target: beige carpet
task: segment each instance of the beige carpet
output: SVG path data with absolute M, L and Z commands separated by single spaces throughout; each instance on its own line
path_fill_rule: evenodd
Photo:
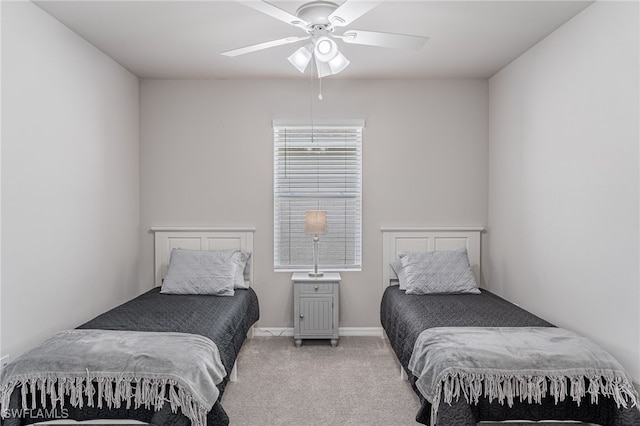
M 417 425 L 414 419 L 420 405 L 408 382 L 400 379 L 399 368 L 387 340 L 375 337 L 341 337 L 337 347 L 332 348 L 328 340 L 304 340 L 301 348 L 296 348 L 291 337 L 260 337 L 246 341 L 238 357 L 239 373 L 238 382 L 228 384 L 221 403 L 231 419 L 231 425 L 389 425 Z
M 400 379 L 399 365 L 387 340 L 374 337 L 341 337 L 337 348 L 332 348 L 328 340 L 304 341 L 302 347 L 296 349 L 292 337 L 259 337 L 246 341 L 238 357 L 239 370 L 238 381 L 228 385 L 222 399 L 222 404 L 231 419 L 231 426 L 260 426 L 353 425 L 416 426 L 415 416 L 419 408 L 419 401 L 408 382 Z M 510 426 L 518 426 L 524 423 L 501 423 Z M 544 423 L 545 426 L 558 425 L 558 423 Z M 498 424 L 482 422 L 483 426 Z

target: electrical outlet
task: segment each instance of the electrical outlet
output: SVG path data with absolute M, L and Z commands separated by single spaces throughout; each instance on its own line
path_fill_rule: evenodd
M 5 355 L 0 358 L 0 370 L 4 368 L 10 361 L 10 355 Z

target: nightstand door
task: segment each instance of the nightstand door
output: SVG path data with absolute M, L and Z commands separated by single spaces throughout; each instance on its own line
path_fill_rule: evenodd
M 299 324 L 299 330 L 300 334 L 310 337 L 316 335 L 324 335 L 331 334 L 334 326 L 333 319 L 333 296 L 321 297 L 308 297 L 300 296 L 298 301 L 299 305 L 299 311 L 297 320 Z

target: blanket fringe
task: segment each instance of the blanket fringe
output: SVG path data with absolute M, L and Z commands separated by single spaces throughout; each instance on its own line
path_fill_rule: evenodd
M 632 384 L 624 378 L 618 377 L 588 376 L 531 376 L 509 375 L 494 375 L 477 373 L 457 372 L 448 372 L 439 384 L 431 409 L 431 426 L 436 425 L 437 413 L 441 398 L 449 405 L 462 394 L 468 403 L 476 404 L 483 395 L 491 402 L 496 399 L 502 406 L 505 402 L 511 408 L 516 398 L 521 402 L 536 403 L 540 404 L 547 394 L 553 396 L 556 404 L 568 396 L 579 405 L 582 398 L 589 394 L 591 403 L 597 403 L 599 395 L 611 397 L 618 407 L 628 408 L 631 403 L 631 407 L 638 406 L 638 395 Z M 588 378 L 589 384 L 587 388 L 585 382 Z
M 8 383 L 0 389 L 0 408 L 2 413 L 9 408 L 10 398 L 15 388 L 20 388 L 22 397 L 22 410 L 37 409 L 37 394 L 36 390 L 40 391 L 40 406 L 46 406 L 48 398 L 52 407 L 63 406 L 65 396 L 69 397 L 70 404 L 77 408 L 82 408 L 86 400 L 87 406 L 94 407 L 94 397 L 97 392 L 97 408 L 121 408 L 122 404 L 126 402 L 126 408 L 130 409 L 132 405 L 136 409 L 142 406 L 148 409 L 153 406 L 158 412 L 167 401 L 175 414 L 179 408 L 194 426 L 206 426 L 207 410 L 197 401 L 192 397 L 191 393 L 174 380 L 131 377 L 92 377 L 88 370 L 86 376 L 73 378 L 65 377 L 39 377 Z M 170 392 L 165 392 L 168 384 Z M 30 392 L 32 398 L 27 398 Z

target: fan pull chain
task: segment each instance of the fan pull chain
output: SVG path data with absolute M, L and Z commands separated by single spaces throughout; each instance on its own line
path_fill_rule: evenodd
M 319 91 L 318 98 L 320 101 L 323 100 L 322 89 L 322 78 L 320 77 L 318 78 L 319 82 Z
M 310 71 L 310 95 L 309 99 L 310 103 L 311 128 L 311 142 L 314 143 L 314 131 L 313 108 L 313 94 L 314 86 L 313 79 L 316 72 L 316 66 L 315 61 L 312 60 L 312 67 Z

